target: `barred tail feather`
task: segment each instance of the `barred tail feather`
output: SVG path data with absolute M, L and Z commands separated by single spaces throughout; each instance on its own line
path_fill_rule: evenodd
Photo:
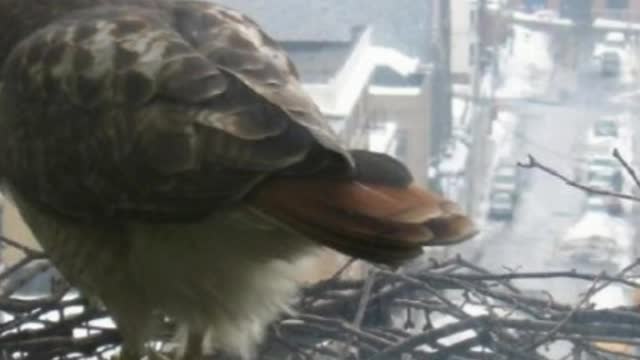
M 413 184 L 401 187 L 367 183 L 366 181 L 286 178 L 275 178 L 264 184 L 254 198 L 255 204 L 268 213 L 315 241 L 349 255 L 374 262 L 396 265 L 422 254 L 422 246 L 450 245 L 460 242 L 472 236 L 477 231 L 470 219 L 465 216 L 455 204 L 434 193 L 421 189 Z

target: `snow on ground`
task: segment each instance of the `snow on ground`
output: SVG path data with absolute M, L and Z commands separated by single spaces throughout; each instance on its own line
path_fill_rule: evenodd
M 516 113 L 508 111 L 498 111 L 496 119 L 492 123 L 490 136 L 491 158 L 486 174 L 486 178 L 490 180 L 486 182 L 487 186 L 483 195 L 483 199 L 479 207 L 478 219 L 475 220 L 480 228 L 484 228 L 487 223 L 490 203 L 489 201 L 491 190 L 492 180 L 494 177 L 495 170 L 502 161 L 512 162 L 513 141 L 514 135 L 519 119 Z M 481 247 L 482 241 L 482 237 L 474 243 Z
M 579 245 L 585 239 L 591 237 L 610 238 L 616 242 L 617 247 L 625 251 L 631 250 L 632 242 L 632 235 L 633 231 L 629 225 L 624 221 L 620 219 L 616 219 L 606 214 L 599 212 L 586 212 L 582 218 L 573 226 L 568 229 L 563 241 L 569 244 L 574 244 Z
M 440 190 L 444 196 L 462 204 L 465 203 L 465 198 L 466 190 L 465 185 L 466 181 L 465 174 L 469 152 L 469 147 L 471 143 L 470 130 L 471 115 L 473 114 L 473 106 L 468 99 L 456 96 L 452 97 L 452 116 L 453 120 L 452 129 L 452 139 L 443 153 L 443 157 L 432 171 L 433 173 L 438 175 L 439 179 Z
M 470 122 L 470 115 L 472 111 L 471 107 L 473 106 L 469 100 L 461 97 L 453 96 L 452 99 L 452 113 L 453 127 L 454 131 L 458 129 L 463 130 L 467 128 Z
M 618 284 L 612 284 L 607 286 L 592 296 L 589 301 L 590 303 L 594 304 L 594 308 L 597 310 L 604 309 L 610 309 L 625 306 L 630 306 L 634 304 L 628 296 L 627 297 L 626 289 Z
M 464 203 L 466 190 L 465 185 L 465 173 L 469 152 L 469 146 L 461 138 L 454 135 L 452 141 L 448 146 L 444 154 L 444 158 L 438 163 L 437 172 L 439 175 L 440 190 L 444 196 L 458 203 Z
M 630 105 L 634 105 L 640 102 L 640 89 L 634 89 L 634 90 L 622 92 L 615 95 L 608 99 L 610 102 L 616 104 Z
M 604 212 L 594 211 L 587 211 L 573 226 L 568 229 L 563 237 L 559 240 L 558 247 L 560 258 L 570 258 L 587 260 L 586 265 L 592 264 L 610 263 L 620 269 L 632 262 L 634 229 L 628 222 L 622 219 L 610 216 Z
M 549 49 L 549 35 L 544 32 L 531 30 L 519 25 L 513 25 L 513 37 L 509 46 L 503 50 L 503 54 L 500 58 L 500 67 L 504 83 L 496 90 L 496 97 L 500 99 L 510 99 L 527 98 L 544 95 L 547 90 L 553 69 L 553 61 Z
M 460 138 L 455 138 L 449 148 L 445 150 L 444 158 L 438 165 L 439 173 L 446 175 L 462 175 L 466 167 L 466 163 L 469 150 L 468 146 Z
M 497 118 L 493 123 L 492 130 L 490 137 L 496 147 L 494 166 L 502 159 L 505 158 L 510 157 L 513 151 L 513 139 L 519 118 L 515 113 L 508 111 L 498 111 Z

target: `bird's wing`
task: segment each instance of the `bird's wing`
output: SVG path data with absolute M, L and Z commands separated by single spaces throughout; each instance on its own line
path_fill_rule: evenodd
M 295 69 L 282 49 L 243 14 L 210 3 L 176 2 L 161 10 L 127 6 L 107 6 L 73 13 L 31 34 L 13 49 L 3 68 L 4 85 L 0 99 L 0 158 L 4 174 L 25 198 L 70 217 L 79 218 L 138 218 L 150 221 L 170 221 L 196 218 L 235 201 L 245 195 L 254 185 L 273 172 L 292 167 L 306 172 L 331 162 L 347 172 L 352 166 L 350 156 L 343 149 L 314 104 L 301 88 Z
M 0 93 L 0 168 L 11 187 L 20 192 L 21 198 L 70 218 L 89 221 L 120 220 L 141 220 L 151 222 L 193 221 L 225 206 L 238 203 L 263 213 L 311 239 L 354 256 L 385 263 L 397 263 L 420 254 L 423 245 L 445 245 L 461 241 L 474 233 L 473 224 L 449 201 L 413 186 L 410 174 L 402 164 L 386 156 L 363 152 L 346 152 L 301 87 L 296 72 L 283 50 L 251 21 L 240 13 L 209 3 L 178 0 L 156 9 L 127 6 L 109 6 L 75 12 L 28 36 L 15 47 L 4 64 L 2 76 L 5 83 Z

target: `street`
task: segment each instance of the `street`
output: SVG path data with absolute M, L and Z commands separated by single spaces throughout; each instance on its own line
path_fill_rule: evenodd
M 557 251 L 558 242 L 572 225 L 581 218 L 586 197 L 584 193 L 537 169 L 522 169 L 527 180 L 525 186 L 521 189 L 513 220 L 509 222 L 489 220 L 486 224 L 476 246 L 463 248 L 464 256 L 474 256 L 479 264 L 494 271 L 532 271 L 575 270 L 597 273 L 603 270 L 587 264 L 573 263 Z M 590 61 L 590 56 L 583 56 L 577 71 L 577 90 L 564 101 L 549 104 L 519 99 L 509 101 L 502 106 L 518 116 L 519 120 L 512 134 L 512 150 L 506 161 L 511 163 L 526 162 L 528 153 L 534 156 L 541 162 L 572 179 L 578 157 L 583 149 L 587 130 L 598 119 L 606 115 L 615 115 L 628 109 L 629 104 L 613 103 L 608 100 L 615 95 L 630 91 L 630 85 L 622 84 L 618 78 L 603 78 Z M 556 300 L 575 303 L 591 284 L 559 279 L 521 282 L 519 285 L 528 290 L 545 290 L 550 292 Z

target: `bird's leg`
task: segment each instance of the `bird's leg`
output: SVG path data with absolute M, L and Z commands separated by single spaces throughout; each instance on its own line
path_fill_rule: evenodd
M 187 339 L 185 347 L 184 355 L 182 360 L 201 360 L 203 357 L 202 348 L 203 350 L 203 346 L 204 332 L 197 330 L 189 329 L 187 333 Z
M 103 297 L 103 301 L 107 309 L 112 315 L 112 317 L 122 337 L 123 341 L 120 353 L 118 360 L 141 360 L 145 352 L 145 343 L 149 328 L 149 324 L 150 315 L 145 309 L 135 306 L 120 306 L 120 303 L 111 301 L 107 298 Z
M 138 360 L 142 359 L 142 352 L 132 348 L 126 344 L 123 344 L 121 351 L 119 355 L 116 359 L 119 360 Z
M 172 360 L 167 356 L 165 356 L 165 355 L 158 352 L 153 351 L 149 351 L 148 358 L 148 360 Z

